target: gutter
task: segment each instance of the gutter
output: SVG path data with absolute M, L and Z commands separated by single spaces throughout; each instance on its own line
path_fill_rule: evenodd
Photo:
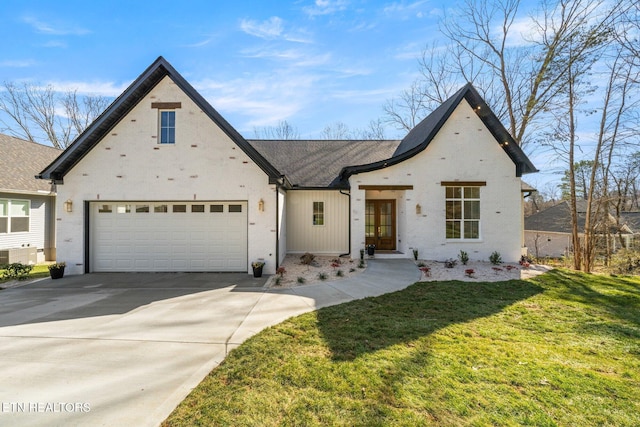
M 349 210 L 348 221 L 349 224 L 348 229 L 348 252 L 343 254 L 340 254 L 339 257 L 348 256 L 352 255 L 351 254 L 351 231 L 352 227 L 351 220 L 351 197 L 350 193 L 346 193 L 342 191 L 344 190 L 339 190 L 339 193 L 348 197 L 349 198 L 348 205 L 348 212 Z

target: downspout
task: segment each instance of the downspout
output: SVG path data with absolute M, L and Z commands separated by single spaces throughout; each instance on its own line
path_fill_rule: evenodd
M 279 267 L 279 246 L 280 238 L 279 233 L 280 227 L 279 218 L 279 190 L 280 186 L 278 182 L 276 182 L 276 189 L 275 193 L 276 201 L 276 208 L 275 212 L 276 220 L 276 235 L 275 262 L 275 266 L 276 272 Z
M 351 252 L 351 231 L 352 227 L 351 220 L 351 201 L 350 192 L 348 193 L 343 192 L 343 190 L 339 190 L 339 193 L 348 197 L 349 198 L 348 203 L 348 212 L 349 210 L 348 218 L 348 252 L 343 254 L 340 254 L 339 257 L 346 256 L 350 256 Z

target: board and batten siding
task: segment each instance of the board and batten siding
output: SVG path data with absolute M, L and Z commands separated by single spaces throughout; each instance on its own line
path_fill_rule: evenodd
M 349 196 L 334 190 L 294 190 L 287 193 L 286 217 L 287 221 L 287 253 L 299 253 L 310 252 L 316 254 L 326 254 L 337 255 L 349 252 Z M 313 202 L 324 202 L 324 225 L 313 225 Z

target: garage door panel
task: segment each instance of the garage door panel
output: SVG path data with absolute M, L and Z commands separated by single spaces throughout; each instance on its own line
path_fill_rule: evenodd
M 103 202 L 92 204 L 90 223 L 91 271 L 247 271 L 247 216 L 246 202 L 199 202 L 195 203 L 177 202 L 125 202 Z M 186 207 L 186 212 L 173 212 L 174 203 Z M 212 213 L 210 208 L 211 204 L 224 206 L 221 211 Z M 240 206 L 242 212 L 229 212 L 229 204 Z M 166 212 L 156 212 L 154 205 L 167 205 Z M 206 212 L 200 212 L 203 204 Z M 198 205 L 192 210 L 192 205 Z

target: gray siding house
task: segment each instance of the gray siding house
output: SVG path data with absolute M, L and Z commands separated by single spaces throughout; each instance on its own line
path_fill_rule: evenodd
M 57 149 L 6 135 L 0 134 L 0 264 L 19 262 L 30 264 L 47 260 L 55 260 L 55 188 L 51 183 L 34 178 L 39 172 L 62 152 Z

